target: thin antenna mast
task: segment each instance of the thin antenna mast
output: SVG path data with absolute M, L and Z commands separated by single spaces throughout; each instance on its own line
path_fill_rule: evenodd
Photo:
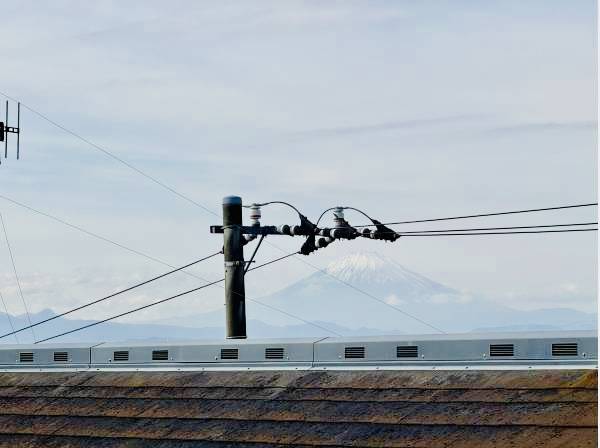
M 4 141 L 4 158 L 7 159 L 8 155 L 8 135 L 12 133 L 17 135 L 16 150 L 16 160 L 20 159 L 20 102 L 17 102 L 17 125 L 16 127 L 8 125 L 9 100 L 7 100 L 5 104 L 5 122 L 0 121 L 0 142 Z M 0 157 L 0 165 L 1 163 L 1 155 Z
M 18 102 L 17 105 L 17 153 L 16 157 L 18 161 L 19 160 L 20 148 L 20 102 Z
M 9 105 L 8 104 L 8 100 L 6 100 L 5 119 L 6 126 L 6 130 L 7 134 L 5 140 L 5 159 L 7 158 L 8 142 L 8 109 Z

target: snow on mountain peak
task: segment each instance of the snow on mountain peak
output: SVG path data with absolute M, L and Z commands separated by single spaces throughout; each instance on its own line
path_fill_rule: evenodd
M 381 284 L 396 283 L 411 284 L 418 289 L 439 289 L 444 287 L 428 279 L 405 268 L 393 260 L 373 252 L 358 252 L 333 262 L 327 267 L 327 272 L 333 276 L 350 283 L 374 283 Z
M 385 267 L 386 263 L 382 256 L 378 254 L 370 252 L 369 253 L 359 252 L 337 260 L 329 264 L 327 268 L 327 272 L 336 276 L 342 276 L 354 273 L 359 273 L 367 271 L 376 271 Z

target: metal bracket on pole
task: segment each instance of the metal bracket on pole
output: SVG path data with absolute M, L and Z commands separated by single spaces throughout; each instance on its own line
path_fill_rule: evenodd
M 245 264 L 245 262 L 241 261 L 227 261 L 223 263 L 225 267 L 231 267 L 244 266 Z
M 253 263 L 254 259 L 255 256 L 262 242 L 265 237 L 265 235 L 261 235 L 261 237 L 256 247 L 255 248 L 253 253 L 249 261 L 248 261 L 244 271 L 244 275 L 247 273 L 250 267 L 251 263 Z

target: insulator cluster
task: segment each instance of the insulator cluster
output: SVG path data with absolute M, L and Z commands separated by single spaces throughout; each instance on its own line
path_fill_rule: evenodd
M 380 222 L 370 218 L 375 228 L 364 227 L 361 231 L 351 225 L 345 220 L 344 209 L 349 207 L 334 207 L 333 212 L 334 226 L 321 228 L 314 224 L 305 216 L 299 213 L 300 223 L 292 225 L 286 224 L 275 226 L 261 226 L 261 204 L 253 204 L 249 206 L 251 226 L 245 228 L 245 242 L 253 241 L 259 235 L 278 234 L 292 236 L 305 236 L 306 240 L 300 249 L 300 253 L 306 255 L 326 247 L 337 240 L 353 240 L 359 237 L 394 242 L 401 236 Z

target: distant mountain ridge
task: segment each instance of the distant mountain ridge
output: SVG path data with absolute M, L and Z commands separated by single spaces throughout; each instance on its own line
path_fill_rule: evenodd
M 217 320 L 214 314 L 211 325 L 197 325 L 189 326 L 178 324 L 144 323 L 125 323 L 111 322 L 105 323 L 49 341 L 49 343 L 62 342 L 98 342 L 153 340 L 169 341 L 203 339 L 221 339 L 225 338 L 224 315 L 219 315 Z M 354 329 L 346 328 L 330 322 L 315 321 L 318 326 L 331 330 L 331 332 L 308 324 L 299 324 L 283 326 L 270 325 L 260 321 L 248 320 L 247 324 L 249 335 L 254 338 L 299 337 L 311 336 L 318 337 L 334 336 L 336 333 L 351 336 L 367 336 L 381 334 L 378 330 L 363 327 Z M 85 320 L 58 318 L 47 323 L 34 327 L 35 337 L 39 340 L 94 322 L 93 320 Z M 30 329 L 17 333 L 17 338 L 10 336 L 0 339 L 0 344 L 33 343 L 33 336 Z M 30 315 L 33 323 L 46 319 L 55 315 L 51 310 L 47 309 Z M 28 326 L 28 320 L 25 315 L 11 316 L 14 328 L 19 329 Z M 5 334 L 12 331 L 6 314 L 0 312 L 0 334 Z M 204 321 L 204 315 L 198 322 Z
M 596 315 L 567 308 L 544 309 L 529 311 L 521 311 L 487 301 L 475 295 L 467 295 L 405 268 L 394 261 L 375 253 L 357 253 L 331 263 L 324 271 L 316 272 L 261 300 L 265 303 L 317 324 L 318 326 L 298 322 L 252 302 L 247 303 L 249 337 L 274 337 L 331 336 L 337 333 L 346 336 L 365 336 L 381 334 L 435 333 L 437 327 L 447 332 L 582 329 L 596 329 Z M 127 323 L 109 322 L 63 337 L 56 341 L 110 341 L 138 339 L 220 339 L 224 337 L 224 309 L 207 313 L 172 317 L 146 323 Z M 36 337 L 40 339 L 93 322 L 89 320 L 75 320 L 60 318 L 35 328 Z M 31 315 L 33 323 L 55 315 L 50 309 Z M 5 314 L 0 313 L 0 330 L 3 334 L 11 331 Z M 17 316 L 12 319 L 16 328 L 27 326 L 26 316 Z M 32 337 L 29 331 L 18 334 L 22 341 L 31 341 Z M 3 338 L 0 343 L 15 343 L 15 338 Z M 432 325 L 428 327 L 411 315 Z M 333 330 L 328 332 L 317 326 Z

